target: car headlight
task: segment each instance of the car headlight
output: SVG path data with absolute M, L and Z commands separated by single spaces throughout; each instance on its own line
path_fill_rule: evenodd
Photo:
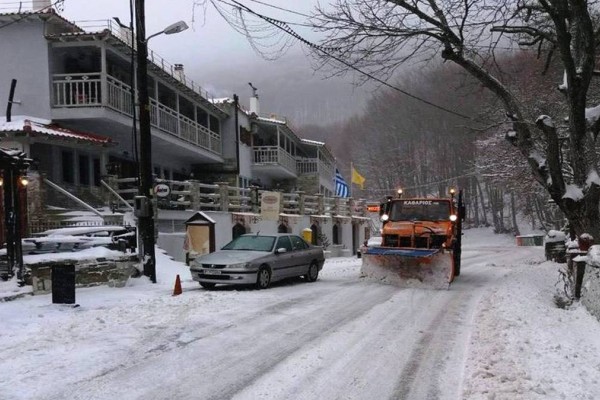
M 248 268 L 250 267 L 250 263 L 248 262 L 244 262 L 246 263 L 238 263 L 226 265 L 225 269 L 237 269 Z

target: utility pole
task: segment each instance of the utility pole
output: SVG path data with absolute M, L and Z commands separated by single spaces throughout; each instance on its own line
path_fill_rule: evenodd
M 156 273 L 154 212 L 152 204 L 153 188 L 151 145 L 150 106 L 149 102 L 148 89 L 147 55 L 148 51 L 145 33 L 145 0 L 135 0 L 137 60 L 137 80 L 139 111 L 139 144 L 140 150 L 139 163 L 139 193 L 141 203 L 138 209 L 138 227 L 141 239 L 143 272 L 156 284 Z

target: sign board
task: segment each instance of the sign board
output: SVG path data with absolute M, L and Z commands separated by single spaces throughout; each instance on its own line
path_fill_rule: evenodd
M 75 265 L 60 265 L 58 266 L 53 266 L 51 275 L 52 287 L 52 303 L 57 304 L 75 304 Z
M 261 198 L 261 216 L 263 220 L 278 220 L 280 211 L 281 194 L 278 192 L 263 192 Z
M 380 210 L 380 205 L 378 204 L 367 204 L 367 211 L 370 212 L 379 212 Z
M 171 191 L 170 187 L 166 184 L 161 184 L 154 185 L 154 193 L 157 197 L 162 198 L 166 197 L 170 195 Z

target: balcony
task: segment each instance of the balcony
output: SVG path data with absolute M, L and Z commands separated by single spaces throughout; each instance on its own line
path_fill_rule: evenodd
M 129 117 L 133 115 L 133 105 L 131 97 L 131 87 L 125 83 L 107 74 L 97 73 L 73 73 L 71 74 L 56 74 L 52 75 L 53 97 L 52 108 L 106 107 L 116 112 Z M 212 131 L 175 110 L 151 98 L 151 125 L 163 132 L 218 155 L 221 155 L 221 135 Z M 106 95 L 102 95 L 105 90 Z
M 279 146 L 255 146 L 253 149 L 254 155 L 253 164 L 253 168 L 259 171 L 265 172 L 275 178 L 295 178 L 298 174 L 296 166 L 296 161 L 294 157 Z
M 318 174 L 325 177 L 333 179 L 334 175 L 333 167 L 319 159 L 315 158 L 297 158 L 297 170 L 299 175 L 308 174 Z

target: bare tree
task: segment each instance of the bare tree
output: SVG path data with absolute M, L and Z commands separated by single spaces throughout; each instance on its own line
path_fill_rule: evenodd
M 600 239 L 600 180 L 597 173 L 596 137 L 600 131 L 600 118 L 588 110 L 589 94 L 595 66 L 595 49 L 600 36 L 596 1 L 572 0 L 512 0 L 498 1 L 458 0 L 336 0 L 332 7 L 318 8 L 311 22 L 327 36 L 313 53 L 319 61 L 341 73 L 358 69 L 365 71 L 372 77 L 391 77 L 405 62 L 428 61 L 438 56 L 459 66 L 475 78 L 499 100 L 511 125 L 507 137 L 527 162 L 533 178 L 541 184 L 564 213 L 577 234 L 588 232 Z M 506 85 L 501 74 L 497 73 L 494 56 L 501 46 L 535 46 L 548 61 L 557 52 L 565 73 L 560 89 L 564 95 L 566 114 L 532 115 L 533 106 L 523 104 L 515 91 Z M 561 142 L 563 138 L 568 142 L 567 157 L 561 157 Z M 557 125 L 567 117 L 564 129 Z

